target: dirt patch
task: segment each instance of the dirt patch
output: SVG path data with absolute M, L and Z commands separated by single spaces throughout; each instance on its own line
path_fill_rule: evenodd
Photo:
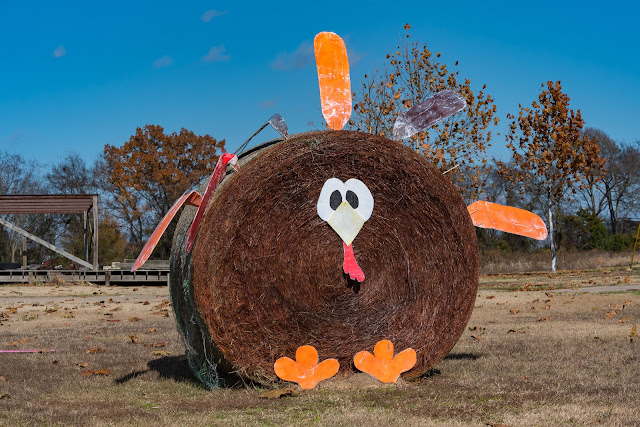
M 428 375 L 417 381 L 385 386 L 363 374 L 319 384 L 318 388 L 295 397 L 267 400 L 256 397 L 262 390 L 244 387 L 207 391 L 200 386 L 189 370 L 164 287 L 140 287 L 136 288 L 77 286 L 0 286 L 0 349 L 54 349 L 53 353 L 0 353 L 0 397 L 0 424 L 17 425 L 49 424 L 70 425 L 140 424 L 157 423 L 170 425 L 293 424 L 352 425 L 362 423 L 424 425 L 483 425 L 488 422 L 512 425 L 633 425 L 640 417 L 637 399 L 640 393 L 636 370 L 640 362 L 640 337 L 632 336 L 632 327 L 640 324 L 640 295 L 632 293 L 601 294 L 569 293 L 554 290 L 534 291 L 480 289 L 470 323 L 454 349 Z M 563 274 L 562 279 L 536 278 L 536 283 L 550 287 L 562 282 L 614 280 L 623 273 L 584 272 Z M 109 370 L 108 375 L 82 375 L 89 371 Z M 503 278 L 518 286 L 524 278 Z

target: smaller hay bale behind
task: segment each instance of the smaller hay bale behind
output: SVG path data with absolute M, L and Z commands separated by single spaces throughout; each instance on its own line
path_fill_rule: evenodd
M 351 374 L 353 356 L 361 350 L 371 351 L 378 340 L 390 339 L 398 352 L 411 346 L 418 353 L 417 365 L 403 376 L 418 377 L 443 358 L 459 339 L 471 314 L 477 289 L 478 253 L 475 232 L 465 205 L 456 188 L 433 165 L 408 148 L 386 138 L 350 131 L 324 131 L 300 134 L 252 154 L 253 159 L 240 159 L 241 171 L 228 176 L 211 201 L 192 253 L 185 254 L 185 234 L 195 209 L 185 209 L 177 228 L 172 255 L 171 295 L 193 370 L 206 385 L 216 386 L 220 376 L 232 373 L 248 380 L 266 383 L 277 381 L 272 366 L 279 357 L 295 355 L 297 347 L 308 344 L 317 348 L 320 358 L 337 358 L 342 366 L 338 375 Z M 356 258 L 366 277 L 362 283 L 353 282 L 342 272 L 342 240 L 316 213 L 316 205 L 323 183 L 333 176 L 345 181 L 354 177 L 364 182 L 374 196 L 374 211 L 352 244 Z

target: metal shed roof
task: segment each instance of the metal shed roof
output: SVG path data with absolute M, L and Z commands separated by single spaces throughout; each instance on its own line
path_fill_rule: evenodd
M 87 212 L 93 207 L 94 201 L 96 194 L 79 194 L 75 195 L 0 195 L 0 214 L 73 214 Z

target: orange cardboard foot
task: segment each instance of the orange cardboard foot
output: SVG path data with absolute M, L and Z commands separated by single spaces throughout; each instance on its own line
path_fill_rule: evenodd
M 392 342 L 388 340 L 382 340 L 375 345 L 374 354 L 364 351 L 358 352 L 354 358 L 355 367 L 361 371 L 369 374 L 381 381 L 385 383 L 395 383 L 402 372 L 410 370 L 416 363 L 416 352 L 410 348 L 403 351 L 393 357 L 394 349 Z
M 317 351 L 313 346 L 305 345 L 297 349 L 296 354 L 296 362 L 287 357 L 279 358 L 274 365 L 276 375 L 283 380 L 298 383 L 302 389 L 312 389 L 321 381 L 332 377 L 339 371 L 339 362 L 335 359 L 328 359 L 318 364 L 318 355 Z

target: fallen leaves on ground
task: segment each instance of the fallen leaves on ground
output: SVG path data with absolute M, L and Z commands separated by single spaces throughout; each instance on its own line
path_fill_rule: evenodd
M 151 354 L 158 356 L 167 356 L 171 354 L 170 352 L 166 351 L 155 351 Z
M 518 291 L 530 291 L 532 286 L 533 286 L 533 283 L 529 282 L 528 282 L 520 288 L 519 287 Z
M 100 376 L 107 376 L 110 374 L 110 370 L 108 369 L 104 369 L 95 371 L 91 370 L 88 370 L 81 372 L 81 375 L 86 376 L 93 376 L 91 375 Z
M 276 399 L 289 396 L 293 396 L 294 397 L 299 395 L 301 392 L 292 388 L 283 388 L 285 389 L 280 389 L 268 390 L 257 395 L 261 398 L 272 399 Z
M 0 382 L 7 382 L 7 380 L 4 376 L 0 376 Z
M 520 312 L 519 311 L 518 309 L 511 309 L 510 312 L 510 314 L 514 315 Z
M 142 344 L 146 347 L 153 347 L 157 348 L 161 347 L 165 347 L 165 342 L 159 342 L 157 343 L 150 343 Z
M 23 344 L 29 341 L 29 338 L 24 338 L 17 341 L 15 341 L 7 343 L 7 346 L 16 346 L 20 344 Z M 37 338 L 36 336 L 35 338 Z
M 77 366 L 81 368 L 85 368 L 89 367 L 89 364 L 87 363 L 78 363 Z
M 156 328 L 152 328 L 144 332 L 145 334 L 147 333 L 151 333 L 156 332 L 159 330 Z
M 97 348 L 91 348 L 86 350 L 85 353 L 90 354 L 102 353 L 106 352 L 106 349 L 99 347 L 95 347 Z
M 524 330 L 516 329 L 511 329 L 506 333 L 525 333 L 525 331 Z
M 545 317 L 538 319 L 537 322 L 549 322 L 551 320 L 550 317 Z
M 10 395 L 7 393 L 0 393 L 0 400 L 2 399 L 6 399 L 10 398 Z
M 611 311 L 607 313 L 604 317 L 605 319 L 609 319 L 614 317 L 617 314 L 616 311 Z
M 127 320 L 130 322 L 135 322 L 140 321 L 143 319 L 136 317 L 132 317 Z

